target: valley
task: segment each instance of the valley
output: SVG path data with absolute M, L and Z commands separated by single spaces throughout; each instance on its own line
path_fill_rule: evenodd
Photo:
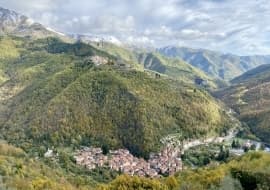
M 227 88 L 217 91 L 214 95 L 222 99 L 227 105 L 231 107 L 235 110 L 237 114 L 239 119 L 246 123 L 250 130 L 255 134 L 263 141 L 269 144 L 268 131 L 269 127 L 267 123 L 267 114 L 269 111 L 269 87 L 269 65 L 262 65 L 232 80 L 233 85 Z
M 177 46 L 154 47 L 148 46 L 136 46 L 113 37 L 94 38 L 87 34 L 67 34 L 53 30 L 46 26 L 35 22 L 23 15 L 11 10 L 0 8 L 0 189 L 7 190 L 135 190 L 202 190 L 206 189 L 217 190 L 233 189 L 240 190 L 268 190 L 270 185 L 270 149 L 269 142 L 270 128 L 269 124 L 270 102 L 270 57 L 266 55 L 253 55 L 247 56 L 222 53 L 205 49 L 196 49 Z

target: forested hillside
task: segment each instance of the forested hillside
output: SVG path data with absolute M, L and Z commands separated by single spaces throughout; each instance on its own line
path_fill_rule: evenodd
M 270 131 L 269 121 L 270 105 L 270 83 L 270 69 L 269 65 L 262 65 L 232 80 L 232 86 L 225 89 L 219 91 L 214 94 L 230 106 L 238 113 L 240 119 L 248 125 L 252 132 L 264 141 L 270 143 L 269 137 Z
M 205 49 L 195 49 L 184 47 L 175 47 L 165 47 L 157 50 L 162 54 L 169 57 L 179 58 L 210 75 L 212 77 L 217 78 L 228 81 L 240 75 L 249 70 L 261 65 L 269 63 L 270 59 L 270 56 L 239 56 L 231 54 L 225 54 L 218 52 Z
M 15 38 L 9 37 L 0 39 L 2 42 L 10 45 L 10 50 L 2 50 L 6 54 L 1 60 L 1 68 L 3 81 L 1 87 L 2 98 L 1 103 L 1 136 L 14 144 L 26 148 L 43 144 L 59 146 L 97 145 L 112 148 L 127 147 L 133 154 L 146 157 L 152 151 L 159 150 L 160 139 L 168 134 L 181 133 L 184 138 L 195 138 L 215 134 L 220 134 L 234 125 L 220 104 L 213 99 L 206 91 L 198 89 L 190 84 L 164 78 L 156 78 L 143 72 L 117 66 L 117 58 L 83 43 L 68 44 L 52 38 L 27 42 L 24 38 Z M 115 65 L 104 64 L 96 67 L 88 58 L 94 55 L 105 57 L 115 62 Z
M 98 43 L 86 41 L 86 42 L 91 44 L 98 48 L 107 52 L 115 56 L 119 60 L 123 60 L 139 70 L 143 70 L 143 69 L 155 72 L 163 75 L 173 79 L 176 79 L 183 82 L 192 84 L 196 84 L 195 80 L 199 78 L 206 82 L 205 87 L 210 88 L 216 88 L 225 84 L 225 82 L 211 77 L 206 75 L 203 71 L 191 65 L 184 61 L 178 59 L 166 57 L 154 50 L 140 49 L 132 47 L 118 46 L 114 44 L 108 43 L 103 43 L 103 47 Z

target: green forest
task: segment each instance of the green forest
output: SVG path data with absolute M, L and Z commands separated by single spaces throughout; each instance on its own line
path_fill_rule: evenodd
M 148 159 L 151 152 L 158 152 L 162 146 L 161 139 L 166 136 L 173 134 L 180 134 L 180 140 L 203 138 L 226 135 L 228 130 L 239 126 L 237 120 L 227 113 L 226 106 L 210 95 L 209 87 L 197 86 L 193 84 L 195 77 L 207 77 L 191 67 L 186 68 L 186 63 L 179 63 L 175 60 L 156 55 L 133 54 L 136 58 L 128 59 L 121 49 L 103 50 L 81 42 L 71 43 L 55 38 L 31 39 L 22 37 L 6 36 L 0 38 L 0 139 L 0 189 L 19 189 L 23 190 L 34 189 L 93 189 L 101 190 L 164 189 L 170 190 L 181 189 L 185 190 L 212 189 L 267 189 L 269 182 L 269 169 L 270 155 L 260 152 L 252 152 L 233 160 L 228 159 L 222 165 L 211 164 L 195 169 L 189 168 L 175 175 L 154 179 L 125 175 L 117 171 L 101 168 L 90 170 L 82 166 L 77 165 L 73 157 L 73 152 L 83 146 L 94 146 L 101 147 L 106 150 L 122 148 L 126 148 L 135 156 Z M 92 61 L 91 56 L 98 56 L 108 60 L 108 64 L 98 65 Z M 45 158 L 44 154 L 51 146 L 58 156 L 54 159 Z M 189 69 L 184 71 L 170 68 L 174 66 Z M 166 69 L 158 75 L 160 67 Z M 214 87 L 214 79 L 210 84 Z M 189 74 L 181 75 L 182 71 Z M 142 67 L 149 66 L 144 70 Z

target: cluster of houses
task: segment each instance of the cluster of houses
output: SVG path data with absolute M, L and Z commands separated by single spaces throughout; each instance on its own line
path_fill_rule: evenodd
M 108 154 L 104 155 L 101 148 L 86 147 L 81 150 L 77 151 L 75 158 L 77 164 L 87 167 L 89 169 L 94 169 L 100 167 L 105 167 L 130 175 L 145 176 L 155 178 L 153 177 L 158 177 L 162 174 L 173 174 L 178 171 L 182 170 L 182 162 L 180 156 L 180 151 L 173 147 L 168 146 L 163 149 L 160 153 L 150 155 L 150 159 L 147 161 L 141 158 L 134 157 L 128 150 L 124 149 L 114 150 L 110 150 Z
M 96 56 L 92 56 L 87 59 L 93 63 L 97 66 L 106 65 L 116 66 L 116 67 L 124 69 L 130 69 L 132 68 L 131 65 L 126 63 L 122 60 L 121 59 L 113 60 L 106 57 L 99 56 L 95 55 Z
M 181 170 L 182 170 L 182 166 L 181 153 L 180 149 L 172 145 L 167 145 L 160 153 L 156 154 L 150 154 L 150 158 L 148 162 L 150 163 L 151 168 L 154 168 L 158 173 L 165 174 L 173 174 Z
M 141 158 L 134 157 L 128 150 L 124 149 L 119 149 L 121 150 L 110 151 L 111 156 L 112 156 L 110 160 L 109 161 L 109 165 L 110 169 L 117 170 L 129 175 L 134 175 L 143 176 L 156 177 L 158 174 L 155 170 L 150 167 L 150 164 L 143 159 Z
M 99 56 L 91 56 L 90 59 L 94 64 L 98 66 L 101 65 L 108 64 L 109 62 L 109 60 L 107 58 Z

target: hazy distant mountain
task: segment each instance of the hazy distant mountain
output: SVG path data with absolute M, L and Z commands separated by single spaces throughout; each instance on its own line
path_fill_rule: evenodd
M 0 35 L 9 34 L 9 35 L 24 36 L 38 37 L 59 36 L 64 36 L 64 34 L 55 31 L 49 28 L 47 28 L 40 24 L 35 22 L 31 19 L 25 16 L 14 11 L 13 11 L 6 9 L 0 7 Z
M 270 75 L 270 64 L 266 64 L 257 67 L 245 73 L 238 77 L 234 78 L 231 82 L 232 84 L 236 84 L 252 82 L 252 81 L 255 82 L 255 81 L 259 82 L 263 80 L 264 79 L 268 78 Z
M 198 68 L 211 75 L 211 76 L 226 80 L 229 80 L 242 74 L 247 71 L 260 65 L 270 63 L 270 56 L 240 56 L 229 54 L 223 54 L 218 52 L 202 49 L 194 49 L 183 47 L 166 47 L 157 50 L 165 56 L 180 58 Z

